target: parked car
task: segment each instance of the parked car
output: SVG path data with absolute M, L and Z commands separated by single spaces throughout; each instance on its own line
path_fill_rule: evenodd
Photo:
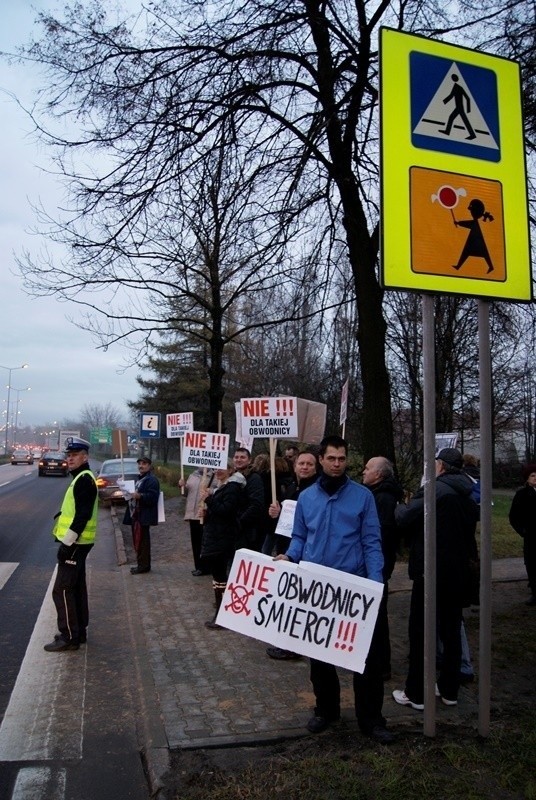
M 23 463 L 33 465 L 34 461 L 33 455 L 26 450 L 19 449 L 14 451 L 11 456 L 11 464 L 15 465 Z
M 67 476 L 69 473 L 68 464 L 63 454 L 58 451 L 49 451 L 43 454 L 39 461 L 38 468 L 38 476 L 57 475 Z
M 117 483 L 118 479 L 128 481 L 136 480 L 140 477 L 136 458 L 124 458 L 122 459 L 112 459 L 104 461 L 101 465 L 96 480 L 98 491 L 98 496 L 101 501 L 105 501 L 121 503 L 125 503 L 125 493 Z

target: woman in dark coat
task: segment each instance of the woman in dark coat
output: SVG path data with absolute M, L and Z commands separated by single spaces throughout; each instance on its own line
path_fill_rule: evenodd
M 536 464 L 527 464 L 523 469 L 523 476 L 526 484 L 516 492 L 512 502 L 509 514 L 509 520 L 512 527 L 523 539 L 523 545 L 524 561 L 527 572 L 531 597 L 526 601 L 526 605 L 536 605 Z
M 206 505 L 203 527 L 203 535 L 201 549 L 201 559 L 205 569 L 212 572 L 216 611 L 212 620 L 205 622 L 206 627 L 212 629 L 221 629 L 216 620 L 226 586 L 229 562 L 233 559 L 236 544 L 237 516 L 240 505 L 242 492 L 246 484 L 246 480 L 240 472 L 234 472 L 230 464 L 227 469 L 216 470 L 216 486 L 201 491 Z

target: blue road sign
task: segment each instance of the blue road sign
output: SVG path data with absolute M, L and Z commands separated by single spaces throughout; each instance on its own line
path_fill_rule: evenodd
M 501 160 L 497 77 L 495 71 L 461 61 L 436 56 L 426 53 L 413 51 L 410 55 L 411 134 L 413 146 L 420 148 L 494 162 Z
M 140 429 L 139 434 L 140 438 L 160 438 L 160 419 L 161 415 L 159 413 L 143 412 L 140 415 Z

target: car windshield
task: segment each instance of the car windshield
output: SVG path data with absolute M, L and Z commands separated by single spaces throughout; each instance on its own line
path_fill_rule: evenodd
M 116 461 L 108 462 L 109 463 L 103 462 L 100 472 L 101 475 L 109 475 L 113 474 L 118 475 L 122 474 L 121 462 L 120 458 Z M 137 464 L 135 460 L 123 460 L 124 472 L 130 472 L 137 473 Z

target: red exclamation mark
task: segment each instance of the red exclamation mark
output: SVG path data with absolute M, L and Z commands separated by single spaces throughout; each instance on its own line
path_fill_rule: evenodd
M 350 639 L 350 643 L 348 648 L 349 652 L 353 652 L 353 647 L 357 633 L 357 627 L 358 629 L 357 623 L 352 623 L 352 629 Z
M 293 416 L 294 414 L 294 403 L 292 398 L 289 398 L 289 416 Z
M 337 639 L 341 639 L 343 632 L 344 622 L 342 621 L 341 621 L 338 628 Z M 340 645 L 338 640 L 337 642 L 336 640 L 335 647 L 337 649 L 338 649 Z

